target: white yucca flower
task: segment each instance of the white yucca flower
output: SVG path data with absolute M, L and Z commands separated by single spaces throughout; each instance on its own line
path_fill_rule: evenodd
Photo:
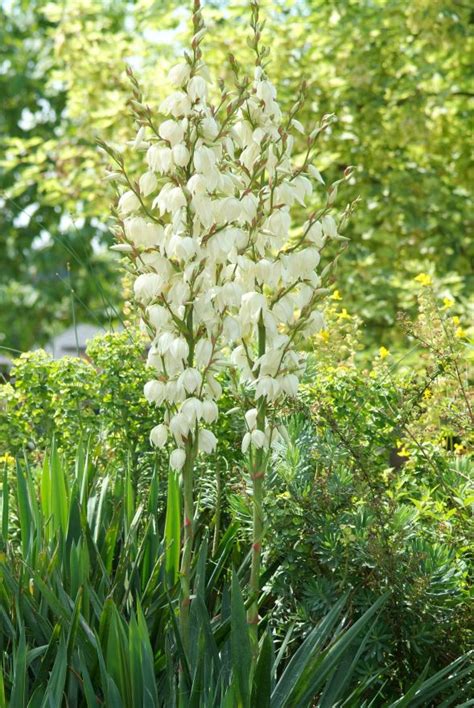
M 163 447 L 172 436 L 176 444 L 169 457 L 170 467 L 183 474 L 185 541 L 192 544 L 192 469 L 197 454 L 213 454 L 219 441 L 207 427 L 218 419 L 218 403 L 223 391 L 217 377 L 224 362 L 235 368 L 247 406 L 242 451 L 248 456 L 250 477 L 254 480 L 254 504 L 261 507 L 261 484 L 271 449 L 281 437 L 279 414 L 284 397 L 296 396 L 304 362 L 300 342 L 325 326 L 317 305 L 321 294 L 320 253 L 329 239 L 342 240 L 333 212 L 338 182 L 325 189 L 321 175 L 312 162 L 316 137 L 332 122 L 332 116 L 326 116 L 320 126 L 306 130 L 296 117 L 299 99 L 289 116 L 282 116 L 276 90 L 261 65 L 266 54 L 259 45 L 262 28 L 257 0 L 250 2 L 257 60 L 252 80 L 237 82 L 232 92 L 213 86 L 199 47 L 205 32 L 198 0 L 194 0 L 192 52 L 169 71 L 170 93 L 160 105 L 161 121 L 146 104 L 134 108 L 139 126 L 133 147 L 144 155 L 142 172 L 130 180 L 119 158 L 119 175 L 129 187 L 119 198 L 117 210 L 122 230 L 120 241 L 135 273 L 134 296 L 151 340 L 147 363 L 156 370 L 155 377 L 145 385 L 145 398 L 153 405 L 162 407 L 162 419 L 149 434 L 153 446 Z M 295 140 L 305 136 L 305 155 L 292 162 Z M 252 594 L 258 596 L 258 563 L 252 566 Z M 254 533 L 255 548 L 260 548 L 261 528 Z M 211 103 L 216 96 L 219 110 Z

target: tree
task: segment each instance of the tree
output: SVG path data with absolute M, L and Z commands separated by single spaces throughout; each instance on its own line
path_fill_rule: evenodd
M 304 120 L 314 114 L 337 113 L 339 120 L 321 143 L 321 164 L 328 167 L 328 183 L 350 162 L 357 168 L 352 197 L 359 194 L 364 207 L 352 218 L 350 233 L 353 243 L 339 273 L 344 298 L 367 323 L 367 341 L 397 337 L 394 325 L 397 310 L 409 303 L 409 282 L 419 271 L 432 269 L 455 294 L 466 295 L 471 285 L 468 220 L 470 173 L 466 142 L 470 126 L 468 53 L 470 12 L 468 5 L 454 0 L 423 0 L 414 4 L 400 0 L 352 1 L 282 0 L 264 3 L 266 40 L 270 39 L 275 59 L 272 70 L 284 110 L 290 108 L 297 86 L 305 77 L 311 97 Z M 82 0 L 62 6 L 40 2 L 24 4 L 16 0 L 11 11 L 3 10 L 3 53 L 10 63 L 0 78 L 3 94 L 8 97 L 1 139 L 7 155 L 2 162 L 1 187 L 9 200 L 2 212 L 3 269 L 0 276 L 1 300 L 9 304 L 0 314 L 0 328 L 6 345 L 23 348 L 43 339 L 60 318 L 71 318 L 70 288 L 66 264 L 69 260 L 79 317 L 107 318 L 123 302 L 121 287 L 114 280 L 111 258 L 96 246 L 108 241 L 106 226 L 110 196 L 108 184 L 101 179 L 103 161 L 95 146 L 96 137 L 119 143 L 128 136 L 125 106 L 129 89 L 124 69 L 127 60 L 137 69 L 151 105 L 161 99 L 161 78 L 186 37 L 189 10 L 175 2 L 129 4 L 102 0 Z M 232 0 L 205 4 L 207 16 L 212 16 L 210 64 L 225 76 L 230 70 L 229 51 L 244 61 L 250 50 L 244 43 L 242 2 Z M 55 112 L 44 109 L 46 120 L 27 130 L 21 116 L 24 106 L 36 114 L 44 97 Z M 58 229 L 63 213 L 85 218 L 77 232 L 72 228 Z M 27 227 L 17 225 L 18 210 L 39 204 Z M 79 266 L 70 254 L 76 250 L 83 265 Z M 48 244 L 34 237 L 50 233 Z M 26 33 L 34 42 L 20 42 Z

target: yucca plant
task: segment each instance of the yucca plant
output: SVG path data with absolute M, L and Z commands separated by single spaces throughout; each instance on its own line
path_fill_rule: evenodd
M 160 494 L 154 474 L 146 491 L 146 501 L 134 498 L 129 475 L 117 480 L 112 473 L 99 475 L 87 448 L 80 445 L 73 470 L 69 470 L 53 445 L 40 470 L 19 460 L 14 475 L 4 473 L 2 493 L 2 563 L 0 569 L 0 647 L 1 657 L 0 706 L 111 706 L 137 708 L 156 706 L 242 706 L 379 705 L 370 701 L 371 687 L 367 681 L 358 684 L 357 671 L 372 625 L 386 598 L 379 599 L 360 619 L 350 624 L 348 597 L 340 599 L 317 626 L 310 630 L 296 651 L 291 651 L 292 629 L 276 647 L 269 611 L 260 622 L 261 637 L 254 671 L 246 612 L 249 605 L 240 592 L 249 575 L 249 558 L 239 550 L 237 524 L 227 527 L 213 555 L 208 550 L 208 529 L 199 528 L 199 545 L 192 576 L 193 590 L 190 610 L 191 650 L 185 651 L 177 617 L 178 596 L 177 553 L 180 538 L 179 501 L 180 490 L 176 479 L 170 476 L 166 507 L 158 502 Z M 471 674 L 465 659 L 461 659 L 429 680 L 424 675 L 397 705 L 424 705 L 443 689 L 453 696 Z M 264 601 L 271 608 L 271 597 Z

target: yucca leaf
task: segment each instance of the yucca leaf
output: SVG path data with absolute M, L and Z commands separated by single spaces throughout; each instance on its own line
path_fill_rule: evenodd
M 87 704 L 87 708 L 97 708 L 98 702 L 92 683 L 85 658 L 81 651 L 79 654 L 79 658 L 80 674 L 82 678 L 82 687 L 85 698 Z
M 196 596 L 193 600 L 191 606 L 191 617 L 200 623 L 205 640 L 205 649 L 207 656 L 211 659 L 216 671 L 220 671 L 221 669 L 218 649 L 212 629 L 207 609 L 203 599 L 201 596 Z
M 97 641 L 97 655 L 99 663 L 101 679 L 101 688 L 104 694 L 105 701 L 104 701 L 107 708 L 130 708 L 124 705 L 117 687 L 113 679 L 107 671 L 104 658 L 99 641 Z
M 382 597 L 377 600 L 357 621 L 340 635 L 318 659 L 317 655 L 309 658 L 307 665 L 301 675 L 297 685 L 291 695 L 289 705 L 296 707 L 306 707 L 316 694 L 321 689 L 328 678 L 341 661 L 346 652 L 351 648 L 352 643 L 356 641 L 361 632 L 366 629 L 371 619 L 379 610 L 388 597 L 389 593 L 385 593 Z
M 55 525 L 54 531 L 56 532 L 60 529 L 65 539 L 66 537 L 68 525 L 69 507 L 69 500 L 65 476 L 65 472 L 58 452 L 55 440 L 53 439 L 50 456 L 50 466 L 51 484 L 50 488 L 51 500 L 51 510 Z
M 67 660 L 69 664 L 72 658 L 72 654 L 75 648 L 78 629 L 79 628 L 80 616 L 82 607 L 83 591 L 82 587 L 78 590 L 77 594 L 71 619 L 70 619 L 67 643 Z
M 144 695 L 143 704 L 144 708 L 158 708 L 159 704 L 154 668 L 154 658 L 148 627 L 139 601 L 137 604 L 137 616 L 138 634 L 141 644 L 141 666 L 144 691 Z
M 22 625 L 20 632 L 20 637 L 18 645 L 14 654 L 14 666 L 13 683 L 10 698 L 10 706 L 15 706 L 22 707 L 26 705 L 27 701 L 27 687 L 26 664 L 26 656 L 27 652 L 26 647 L 25 631 Z
M 61 634 L 61 626 L 58 622 L 53 629 L 50 640 L 43 653 L 42 659 L 32 688 L 35 689 L 42 686 L 46 681 L 52 666 L 57 649 L 59 638 Z
M 292 636 L 295 624 L 294 621 L 289 627 L 286 633 L 277 655 L 274 664 L 275 672 L 278 667 L 285 654 L 287 648 Z
M 43 701 L 41 705 L 42 708 L 56 708 L 62 705 L 62 700 L 65 686 L 67 666 L 67 652 L 64 637 L 61 637 L 59 645 L 57 649 L 56 658 L 50 676 L 49 680 L 46 686 Z
M 331 678 L 326 685 L 319 702 L 318 708 L 332 708 L 337 702 L 346 687 L 350 686 L 350 681 L 373 630 L 375 623 L 372 626 L 365 634 L 361 642 L 359 642 L 357 647 L 351 648 L 342 658 L 335 670 Z
M 50 462 L 46 454 L 44 457 L 40 482 L 40 501 L 43 517 L 44 529 L 44 533 L 48 541 L 52 539 L 54 531 L 53 526 L 51 500 L 51 471 Z
M 98 542 L 100 532 L 103 527 L 102 523 L 102 519 L 104 511 L 104 505 L 110 481 L 110 476 L 108 475 L 103 478 L 96 512 L 94 528 L 93 537 L 94 543 L 97 544 Z
M 0 666 L 0 708 L 6 708 L 5 690 L 4 687 L 3 671 L 3 667 Z
M 165 569 L 169 587 L 173 587 L 178 580 L 181 542 L 180 533 L 181 522 L 180 519 L 180 491 L 178 474 L 171 471 L 168 475 L 168 485 L 165 528 Z
M 7 466 L 5 463 L 3 472 L 2 493 L 2 502 L 1 541 L 3 547 L 7 543 L 9 536 L 9 484 Z
M 133 700 L 130 707 L 141 707 L 143 703 L 143 686 L 141 664 L 142 666 L 141 648 L 141 644 L 138 627 L 134 611 L 132 613 L 128 626 L 129 636 L 129 647 L 130 679 Z
M 231 642 L 232 670 L 240 698 L 244 707 L 250 704 L 250 676 L 252 655 L 246 613 L 245 608 L 237 575 L 234 570 L 232 577 L 231 608 Z
M 390 704 L 390 708 L 401 708 L 405 706 L 419 706 L 428 705 L 431 699 L 438 697 L 440 693 L 449 690 L 450 698 L 457 697 L 462 690 L 468 690 L 467 681 L 468 677 L 474 675 L 474 663 L 472 660 L 474 656 L 474 650 L 468 653 L 459 657 L 448 665 L 427 679 L 425 679 L 428 668 L 427 664 L 423 673 L 405 695 L 396 701 Z M 462 683 L 460 687 L 456 689 L 456 684 Z
M 114 604 L 112 604 L 110 616 L 109 630 L 107 635 L 106 656 L 106 662 L 107 670 L 120 691 L 121 698 L 125 706 L 133 706 L 129 650 L 128 638 L 120 616 Z
M 298 683 L 309 662 L 313 659 L 316 652 L 327 642 L 347 600 L 346 595 L 338 601 L 322 621 L 313 629 L 293 656 L 277 684 L 272 694 L 272 707 L 278 708 L 285 705 Z
M 235 546 L 235 538 L 236 538 L 239 526 L 235 523 L 230 525 L 220 542 L 217 554 L 217 561 L 213 571 L 210 576 L 206 588 L 206 596 L 211 592 L 212 588 L 216 585 L 219 578 L 226 566 L 226 563 Z
M 191 672 L 181 636 L 176 616 L 169 597 L 168 598 L 168 603 L 170 611 L 170 617 L 176 644 L 176 658 L 180 665 L 180 671 L 181 671 L 188 690 L 190 689 L 192 682 Z
M 272 691 L 272 679 L 273 661 L 274 657 L 272 640 L 269 631 L 266 631 L 263 637 L 253 679 L 253 686 L 251 700 L 251 704 L 252 708 L 270 708 L 270 699 Z
M 28 491 L 25 477 L 18 460 L 16 466 L 17 488 L 17 496 L 18 514 L 20 525 L 22 552 L 23 558 L 27 561 L 29 558 L 32 536 L 32 528 L 31 523 L 32 517 L 30 508 Z
M 27 708 L 41 708 L 44 698 L 45 692 L 45 688 L 42 684 L 34 690 L 31 695 L 30 699 L 28 703 Z
M 208 558 L 208 541 L 207 534 L 202 541 L 197 554 L 197 560 L 195 565 L 194 584 L 193 586 L 194 594 L 201 596 L 204 600 L 205 596 L 206 574 L 206 566 Z

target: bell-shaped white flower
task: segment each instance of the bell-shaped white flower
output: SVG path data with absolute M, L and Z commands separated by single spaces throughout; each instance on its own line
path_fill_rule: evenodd
M 216 449 L 217 443 L 217 439 L 215 435 L 209 430 L 205 429 L 200 429 L 198 435 L 198 445 L 199 451 L 204 453 L 211 454 Z
M 184 415 L 190 426 L 190 428 L 203 417 L 203 404 L 201 400 L 195 397 L 191 397 L 186 399 L 182 404 L 180 410 L 183 415 Z
M 143 273 L 134 281 L 134 294 L 137 301 L 144 304 L 148 304 L 155 300 L 162 292 L 164 284 L 161 276 L 155 273 Z
M 280 384 L 282 389 L 288 396 L 295 397 L 298 391 L 298 377 L 294 374 L 287 374 L 279 378 Z
M 186 454 L 184 450 L 179 448 L 175 448 L 172 452 L 170 456 L 170 467 L 177 471 L 181 471 L 186 461 Z
M 141 176 L 139 180 L 139 184 L 140 192 L 145 197 L 149 195 L 154 192 L 157 186 L 157 180 L 156 176 L 153 171 L 148 171 Z
M 253 408 L 248 410 L 245 414 L 245 419 L 247 426 L 250 431 L 252 431 L 256 428 L 257 416 L 257 408 Z
M 185 339 L 181 337 L 174 339 L 169 349 L 171 355 L 175 358 L 179 360 L 183 360 L 188 358 L 189 354 L 189 346 Z
M 202 417 L 204 422 L 210 424 L 216 421 L 218 417 L 218 406 L 213 400 L 207 399 L 202 403 Z
M 140 207 L 140 201 L 136 194 L 132 190 L 128 190 L 122 194 L 119 200 L 118 205 L 118 209 L 121 215 L 126 215 L 132 212 L 137 211 Z
M 325 322 L 324 317 L 322 313 L 318 311 L 313 311 L 310 316 L 306 326 L 306 330 L 308 335 L 317 333 L 325 328 Z
M 207 116 L 200 122 L 199 129 L 205 139 L 210 141 L 214 140 L 217 136 L 219 132 L 219 128 L 217 123 L 212 116 Z
M 203 368 L 207 367 L 210 361 L 212 354 L 213 347 L 211 342 L 207 339 L 200 339 L 197 343 L 195 349 L 195 356 L 196 362 L 198 366 Z
M 241 445 L 241 449 L 243 454 L 245 454 L 248 450 L 250 446 L 251 442 L 251 433 L 247 432 L 243 437 Z
M 191 102 L 187 94 L 181 91 L 176 91 L 167 97 L 160 105 L 159 111 L 167 115 L 172 115 L 176 118 L 187 116 L 191 110 Z
M 142 246 L 149 247 L 156 246 L 162 239 L 164 231 L 163 227 L 159 224 L 148 222 L 145 218 L 138 216 L 127 218 L 124 222 L 125 233 L 128 239 L 137 246 Z
M 324 244 L 325 240 L 323 235 L 323 231 L 321 222 L 316 221 L 308 228 L 307 232 L 306 237 L 315 244 L 316 247 L 320 249 Z
M 210 148 L 204 145 L 202 145 L 195 149 L 193 160 L 195 168 L 197 171 L 207 175 L 213 171 L 215 167 L 217 159 L 216 153 Z
M 336 223 L 334 219 L 331 215 L 326 215 L 322 217 L 322 228 L 324 233 L 331 238 L 337 238 L 337 228 Z
M 147 162 L 151 170 L 152 170 L 161 174 L 166 174 L 173 168 L 173 154 L 171 148 L 157 145 L 152 145 L 147 152 Z
M 205 79 L 201 76 L 196 75 L 191 78 L 188 83 L 187 89 L 188 95 L 192 102 L 199 100 L 201 101 L 205 101 L 207 97 L 207 84 Z
M 186 368 L 180 376 L 178 380 L 178 384 L 183 386 L 187 393 L 194 393 L 199 387 L 201 383 L 202 379 L 200 372 L 196 369 L 192 368 Z
M 150 433 L 150 443 L 155 447 L 159 448 L 163 448 L 167 442 L 168 434 L 168 430 L 167 426 L 163 424 L 159 424 L 152 429 Z
M 163 402 L 165 397 L 165 384 L 161 381 L 156 380 L 152 380 L 145 383 L 144 388 L 144 395 L 146 399 L 149 403 L 153 403 L 160 406 Z
M 266 438 L 265 434 L 262 430 L 256 429 L 250 433 L 251 439 L 251 443 L 255 448 L 260 449 L 266 447 Z
M 280 209 L 272 214 L 269 218 L 268 222 L 268 226 L 269 230 L 277 236 L 285 238 L 287 237 L 291 222 L 291 218 L 289 212 L 283 209 Z
M 171 317 L 169 311 L 162 305 L 155 304 L 148 307 L 147 310 L 147 316 L 150 323 L 155 329 L 155 330 L 164 328 L 170 326 Z
M 190 158 L 190 153 L 187 147 L 181 143 L 177 143 L 172 149 L 172 157 L 174 164 L 178 167 L 185 167 L 188 165 Z
M 309 164 L 308 169 L 309 174 L 319 182 L 324 185 L 325 184 L 324 180 L 321 175 L 321 174 L 318 169 L 314 166 Z
M 191 69 L 190 65 L 186 62 L 183 62 L 176 65 L 171 68 L 168 74 L 168 79 L 173 86 L 180 87 L 188 81 L 190 77 Z
M 161 138 L 169 143 L 170 143 L 171 147 L 183 141 L 184 134 L 184 130 L 181 123 L 171 119 L 164 122 L 159 126 L 158 133 Z

